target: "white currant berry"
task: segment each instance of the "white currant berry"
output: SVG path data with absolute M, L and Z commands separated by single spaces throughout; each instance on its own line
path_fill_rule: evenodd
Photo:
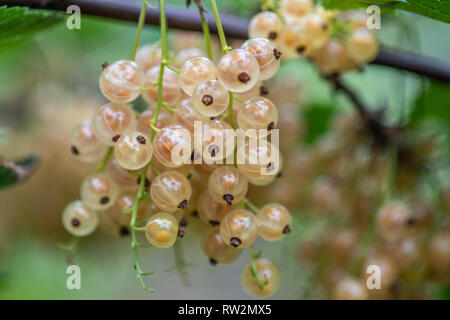
M 264 129 L 268 131 L 268 133 L 277 126 L 279 117 L 278 108 L 268 99 L 260 97 L 248 99 L 238 110 L 237 119 L 238 127 L 245 130 L 250 129 Z
M 200 57 L 204 57 L 205 55 L 205 53 L 201 49 L 194 47 L 193 48 L 189 48 L 181 50 L 177 55 L 176 60 L 178 66 L 182 66 L 186 61 L 192 58 Z
M 190 96 L 192 96 L 195 88 L 201 83 L 208 80 L 216 80 L 216 67 L 212 61 L 207 58 L 203 57 L 193 57 L 195 58 L 188 59 L 183 65 L 180 71 L 179 77 L 180 79 L 180 85 L 184 92 Z
M 174 171 L 168 171 L 161 174 L 155 178 L 151 185 L 150 192 L 151 197 L 154 203 L 161 209 L 168 212 L 173 212 L 180 208 L 183 209 L 187 207 L 192 194 L 192 189 L 189 180 L 183 175 Z
M 151 122 L 153 118 L 155 110 L 154 108 L 150 108 L 141 113 L 137 121 L 137 131 L 141 132 L 150 137 L 152 133 Z M 175 123 L 174 114 L 163 108 L 162 107 L 159 113 L 156 125 L 157 128 L 162 128 L 171 125 Z
M 94 232 L 97 227 L 98 223 L 98 217 L 96 212 L 88 206 L 84 205 L 82 201 L 78 200 L 70 203 L 66 206 L 62 214 L 62 222 L 65 229 L 71 234 L 79 237 L 86 236 Z
M 153 152 L 153 148 L 152 144 L 150 140 L 147 136 L 142 133 L 137 132 L 126 134 L 121 136 L 114 149 L 114 154 L 116 159 L 120 165 L 126 169 L 131 170 L 137 170 L 143 168 L 151 159 Z
M 172 126 L 164 127 L 155 134 L 153 146 L 154 154 L 158 161 L 165 166 L 173 168 L 180 167 L 189 162 L 193 151 L 193 144 L 192 133 L 187 129 L 180 125 L 170 125 Z
M 130 173 L 130 170 L 126 169 L 120 165 L 118 161 L 113 157 L 109 162 L 107 166 L 106 170 L 109 176 L 119 185 L 121 189 L 135 189 L 139 187 L 139 184 L 137 176 L 137 171 Z
M 249 25 L 249 29 L 248 33 L 250 38 L 265 38 L 273 41 L 277 40 L 283 28 L 283 23 L 280 18 L 276 13 L 269 11 L 265 11 L 257 14 L 252 18 Z
M 240 201 L 246 196 L 248 188 L 248 181 L 246 177 L 242 175 L 238 169 L 232 166 L 221 166 L 213 171 L 210 176 L 208 182 L 208 189 L 211 196 L 218 202 L 224 204 L 231 205 Z
M 281 0 L 280 8 L 282 14 L 289 22 L 305 16 L 310 13 L 314 5 L 313 0 Z
M 181 96 L 181 91 L 179 78 L 177 73 L 165 66 L 162 83 L 163 91 L 163 102 L 167 104 L 170 107 L 175 107 Z M 160 65 L 158 65 L 148 70 L 145 74 L 145 87 L 147 88 L 154 87 L 149 90 L 145 90 L 142 94 L 142 96 L 147 103 L 154 106 L 158 103 L 158 86 L 154 84 L 158 82 L 159 75 L 161 70 Z
M 218 228 L 212 228 L 209 232 L 204 234 L 202 241 L 202 249 L 206 256 L 210 259 L 210 263 L 214 265 L 218 263 L 221 264 L 229 264 L 235 261 L 240 256 L 242 252 L 242 248 L 234 248 L 225 243 L 221 237 Z
M 137 51 L 136 56 L 136 62 L 142 71 L 145 72 L 154 67 L 160 64 L 161 60 L 161 49 L 159 43 L 149 44 L 144 46 Z
M 70 137 L 70 143 L 72 152 L 80 161 L 89 163 L 94 162 L 100 160 L 103 156 L 106 150 L 106 146 L 99 141 L 95 135 L 93 126 L 91 121 L 84 121 L 77 125 L 72 131 Z
M 258 62 L 260 67 L 260 71 L 259 80 L 265 80 L 269 79 L 275 75 L 279 68 L 280 64 L 281 53 L 271 42 L 266 39 L 262 38 L 255 38 L 248 40 L 243 44 L 241 48 L 248 50 L 256 59 Z
M 309 56 L 313 49 L 313 35 L 311 34 L 304 21 L 298 21 L 291 24 L 286 25 L 283 30 L 280 37 L 280 48 L 284 55 L 288 57 L 305 56 Z
M 243 145 L 237 150 L 238 167 L 240 172 L 248 178 L 259 178 L 270 175 L 277 175 L 281 168 L 282 162 L 279 150 L 271 143 L 261 139 L 256 144 L 250 143 Z
M 107 66 L 104 70 L 99 80 L 100 89 L 103 95 L 109 100 L 115 103 L 125 103 L 133 101 L 140 95 L 141 89 L 144 84 L 144 76 L 142 71 L 134 61 L 124 60 L 119 60 Z
M 369 62 L 375 58 L 378 53 L 379 47 L 378 41 L 374 33 L 366 28 L 357 28 L 359 29 L 353 30 L 347 41 L 346 45 L 348 53 L 353 60 L 358 63 L 361 64 Z
M 234 152 L 235 140 L 234 132 L 231 126 L 227 123 L 223 121 L 217 120 L 209 120 L 202 123 L 202 141 L 203 159 L 206 163 L 210 163 L 227 158 L 229 156 Z
M 175 242 L 177 238 L 178 234 L 179 225 L 177 219 L 171 214 L 162 212 L 151 216 L 146 225 L 145 233 L 149 243 L 158 248 L 167 248 L 172 246 Z
M 272 262 L 264 258 L 260 258 L 255 261 L 252 261 L 246 265 L 242 272 L 241 278 L 241 282 L 243 287 L 247 294 L 253 297 L 267 297 L 272 295 L 277 292 L 281 284 L 281 273 L 278 267 Z M 262 283 L 263 287 L 261 290 L 260 284 L 255 276 L 254 272 L 256 272 L 258 277 Z M 253 266 L 256 270 L 252 271 Z
M 197 112 L 205 116 L 209 117 L 213 117 L 218 116 L 222 114 L 227 110 L 229 102 L 230 97 L 228 92 L 222 85 L 218 80 L 208 80 L 199 84 L 195 89 L 192 96 L 192 100 L 193 106 Z
M 81 185 L 80 190 L 81 199 L 85 205 L 95 210 L 105 210 L 112 207 L 117 198 L 119 194 L 119 189 L 117 185 L 111 177 L 104 173 L 97 173 L 90 175 L 84 179 Z
M 217 75 L 218 79 L 226 90 L 237 93 L 246 91 L 253 87 L 258 82 L 259 76 L 259 64 L 255 57 L 248 51 L 243 49 L 235 49 L 232 50 L 222 57 L 217 66 Z
M 260 96 L 265 96 L 269 94 L 269 87 L 261 82 L 258 82 L 250 89 L 244 92 L 236 94 L 235 95 L 242 103 L 238 104 L 239 107 L 236 109 L 239 110 L 240 106 L 244 102 L 250 99 L 251 98 L 259 97 Z M 235 99 L 234 103 L 238 102 Z M 237 105 L 235 104 L 232 106 L 234 107 Z
M 194 121 L 205 121 L 209 120 L 209 116 L 204 115 L 197 111 L 197 108 L 194 107 L 193 102 L 191 97 L 184 99 L 180 102 L 175 115 L 177 122 L 186 128 L 191 132 L 194 132 Z
M 264 206 L 258 211 L 257 216 L 260 223 L 259 233 L 262 238 L 266 240 L 272 241 L 279 240 L 285 237 L 291 230 L 291 216 L 287 208 L 277 203 L 271 203 Z
M 230 245 L 236 248 L 244 248 L 252 245 L 258 236 L 259 228 L 259 222 L 255 215 L 251 212 L 247 210 L 243 209 L 237 209 L 228 213 L 222 220 L 220 224 L 220 234 L 223 240 Z
M 136 116 L 130 105 L 109 103 L 100 107 L 95 111 L 92 122 L 93 122 L 93 126 L 96 137 L 103 143 L 109 145 L 114 145 L 125 132 L 135 130 L 136 126 Z
M 198 214 L 201 220 L 206 224 L 213 226 L 219 225 L 224 216 L 229 212 L 237 208 L 235 205 L 230 205 L 217 202 L 214 198 L 212 198 L 207 189 L 202 192 L 200 196 L 197 200 L 197 208 Z

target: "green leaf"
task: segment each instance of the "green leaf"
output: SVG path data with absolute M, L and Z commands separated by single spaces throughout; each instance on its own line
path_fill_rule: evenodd
M 30 156 L 26 158 L 18 161 L 12 161 L 0 160 L 0 189 L 6 188 L 26 179 L 34 172 L 39 162 L 39 158 L 36 156 Z
M 330 104 L 313 104 L 306 107 L 304 111 L 304 117 L 306 122 L 307 132 L 307 136 L 305 140 L 306 143 L 312 144 L 323 134 L 328 131 L 329 122 L 336 108 Z
M 30 10 L 25 7 L 12 7 L 2 6 L 0 9 L 0 46 L 19 42 L 24 40 L 38 32 L 50 27 L 63 20 L 64 14 L 40 10 Z
M 344 10 L 360 8 L 366 8 L 370 5 L 379 5 L 381 9 L 385 11 L 391 9 L 399 9 L 414 13 L 445 22 L 450 23 L 450 0 L 321 0 L 323 6 L 328 9 L 337 9 Z
M 417 98 L 412 109 L 410 116 L 410 123 L 414 125 L 424 120 L 432 119 L 450 123 L 450 85 L 439 82 L 431 82 L 424 87 L 424 88 Z

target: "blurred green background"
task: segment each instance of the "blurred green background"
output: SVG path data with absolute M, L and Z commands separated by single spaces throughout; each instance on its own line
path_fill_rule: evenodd
M 129 239 L 119 239 L 97 234 L 81 241 L 74 260 L 82 269 L 82 290 L 66 290 L 66 253 L 57 247 L 57 242 L 69 240 L 60 223 L 60 213 L 66 202 L 78 198 L 78 186 L 84 173 L 90 168 L 63 154 L 66 150 L 69 130 L 80 120 L 88 118 L 93 109 L 104 101 L 97 84 L 103 62 L 130 57 L 137 24 L 82 16 L 81 30 L 68 30 L 63 23 L 40 33 L 31 39 L 14 45 L 0 48 L 0 154 L 11 159 L 35 152 L 43 157 L 42 167 L 29 182 L 0 192 L 0 299 L 7 299 L 150 299 L 178 298 L 197 299 L 249 299 L 240 286 L 240 272 L 249 259 L 247 251 L 233 265 L 211 267 L 201 251 L 199 238 L 191 232 L 182 240 L 185 258 L 190 265 L 188 269 L 189 286 L 184 286 L 177 271 L 171 270 L 175 265 L 173 250 L 150 249 L 142 251 L 142 261 L 146 269 L 155 269 L 156 274 L 146 279 L 156 293 L 148 294 L 139 287 L 136 281 Z M 396 121 L 402 111 L 410 112 L 422 90 L 421 79 L 414 75 L 384 67 L 368 65 L 363 72 L 347 74 L 344 79 L 373 107 L 389 106 L 389 119 Z M 382 28 L 378 33 L 381 43 L 446 60 L 450 57 L 449 33 L 450 25 L 407 13 L 401 13 L 396 16 L 382 15 Z M 309 62 L 300 60 L 290 61 L 283 65 L 277 77 L 291 76 L 300 80 L 304 88 L 304 109 L 308 116 L 309 126 L 316 136 L 324 133 L 328 119 L 335 110 L 350 108 L 349 102 L 341 96 L 334 96 L 328 84 L 324 82 Z M 255 246 L 280 265 L 283 276 L 282 288 L 272 297 L 276 299 L 301 299 L 310 297 L 308 286 L 310 276 L 296 260 L 296 245 L 298 238 L 314 231 L 314 226 L 303 225 L 300 211 L 295 235 L 280 242 L 268 243 L 258 240 Z M 259 10 L 259 0 L 219 0 L 220 11 L 250 17 Z M 158 27 L 145 26 L 140 44 L 157 41 L 159 37 Z M 165 1 L 182 6 L 183 1 Z M 448 130 L 446 122 L 442 128 Z

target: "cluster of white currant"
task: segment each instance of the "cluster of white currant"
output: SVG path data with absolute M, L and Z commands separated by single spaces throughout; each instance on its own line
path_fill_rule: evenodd
M 178 238 L 184 236 L 185 216 L 195 214 L 211 228 L 204 236 L 202 247 L 212 264 L 233 262 L 240 256 L 242 249 L 251 246 L 259 235 L 264 239 L 271 241 L 283 239 L 291 231 L 291 215 L 285 207 L 277 203 L 270 203 L 260 209 L 253 206 L 246 197 L 249 185 L 269 185 L 279 174 L 280 164 L 274 162 L 273 150 L 279 151 L 270 143 L 244 144 L 245 162 L 235 166 L 223 164 L 223 160 L 237 150 L 220 150 L 219 146 L 225 146 L 226 130 L 237 128 L 263 130 L 261 138 L 267 138 L 278 123 L 278 109 L 270 100 L 262 96 L 268 94 L 268 88 L 261 82 L 272 77 L 279 69 L 281 53 L 271 42 L 263 38 L 251 38 L 238 49 L 227 50 L 216 64 L 198 48 L 184 49 L 178 53 L 172 64 L 164 60 L 160 44 L 149 44 L 138 50 L 135 61 L 120 60 L 110 64 L 105 63 L 99 82 L 101 92 L 110 102 L 97 108 L 92 119 L 75 126 L 71 136 L 71 150 L 81 161 L 90 163 L 102 160 L 98 169 L 83 181 L 80 192 L 81 200 L 70 203 L 63 212 L 63 224 L 67 231 L 75 236 L 90 235 L 98 225 L 104 230 L 125 235 L 134 230 L 144 231 L 150 244 L 159 248 L 170 248 Z M 242 283 L 248 293 L 254 296 L 269 296 L 278 290 L 281 281 L 280 272 L 274 263 L 256 256 L 243 271 Z M 202 151 L 189 148 L 189 155 L 182 146 L 192 145 L 195 121 L 202 121 Z M 129 103 L 142 94 L 149 108 L 137 115 Z M 212 163 L 193 164 L 199 151 L 208 155 Z M 145 227 L 135 228 L 131 213 L 137 204 L 137 220 L 145 223 Z M 181 164 L 173 160 L 174 153 L 181 157 L 188 156 L 191 162 Z M 138 189 L 144 187 L 144 201 L 138 201 Z M 139 172 L 148 167 L 145 182 Z M 257 164 L 247 160 L 250 156 L 256 156 Z M 190 132 L 191 140 L 181 130 Z
M 280 9 L 274 7 L 272 11 L 264 11 L 254 16 L 249 27 L 249 37 L 260 37 L 268 39 L 277 45 L 283 52 L 283 57 L 287 58 L 303 56 L 312 59 L 320 71 L 326 75 L 358 69 L 364 64 L 374 59 L 378 52 L 379 46 L 375 33 L 367 28 L 367 15 L 361 11 L 347 11 L 340 13 L 325 10 L 322 6 L 315 6 L 313 0 L 280 0 Z

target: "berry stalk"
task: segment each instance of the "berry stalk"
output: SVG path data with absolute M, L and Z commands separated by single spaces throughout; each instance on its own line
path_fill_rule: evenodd
M 136 54 L 138 47 L 141 35 L 141 34 L 145 20 L 146 14 L 147 1 L 146 0 L 142 0 L 142 4 L 138 22 L 138 26 L 135 40 L 131 57 L 131 60 L 135 61 Z
M 211 0 L 211 4 L 213 9 L 214 14 L 217 28 L 221 45 L 222 47 L 223 54 L 229 53 L 227 52 L 231 50 L 231 49 L 232 48 L 227 45 L 226 37 L 223 29 L 221 20 L 217 6 L 216 2 L 215 0 Z

